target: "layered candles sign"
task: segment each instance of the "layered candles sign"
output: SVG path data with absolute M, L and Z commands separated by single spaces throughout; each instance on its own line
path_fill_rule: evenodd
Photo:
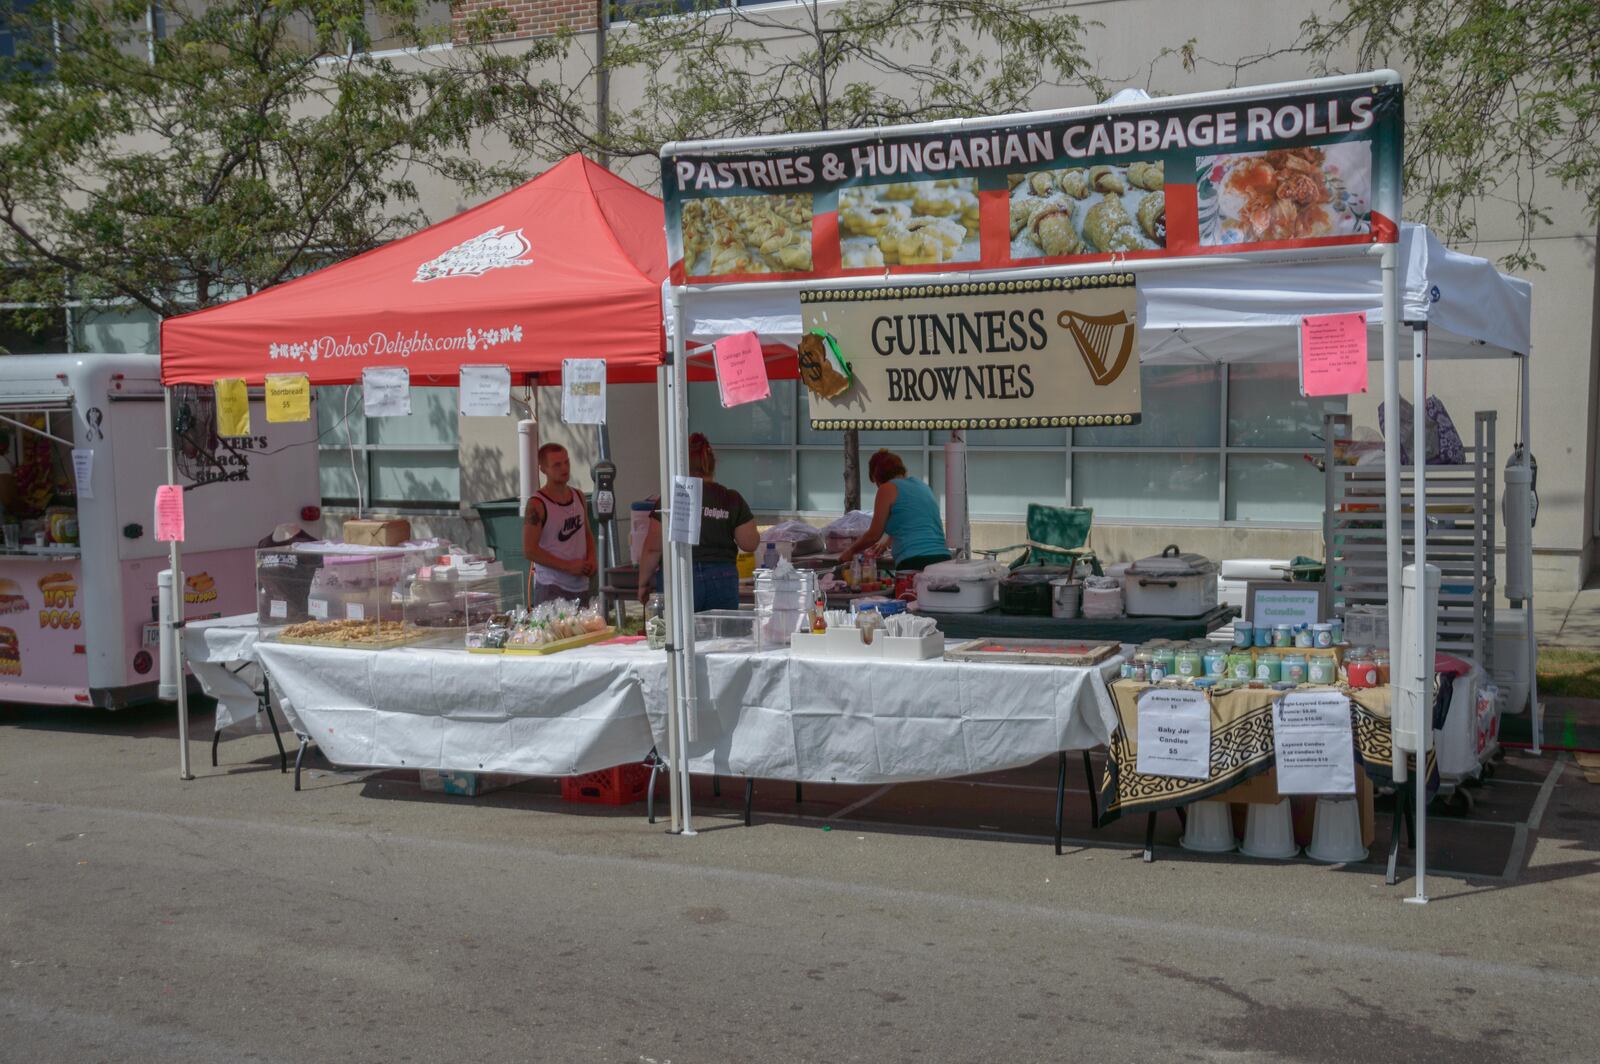
M 507 416 L 510 411 L 510 371 L 507 365 L 461 365 L 459 373 L 459 412 L 465 416 Z
M 1335 690 L 1290 691 L 1273 703 L 1272 712 L 1278 791 L 1282 794 L 1338 795 L 1355 793 L 1352 719 L 1349 698 Z
M 811 425 L 820 429 L 987 429 L 1127 425 L 1139 422 L 1141 409 L 1136 290 L 1133 273 L 1115 273 L 997 284 L 956 284 L 801 292 L 803 329 L 824 331 L 834 337 L 855 378 L 849 388 L 829 398 L 812 391 L 809 397 Z
M 1368 370 L 1367 325 L 1365 312 L 1302 317 L 1300 333 L 1300 388 L 1302 395 L 1309 397 L 1357 394 L 1367 392 Z
M 606 420 L 606 362 L 602 359 L 564 359 L 562 365 L 563 422 L 570 424 L 604 424 Z
M 364 367 L 362 373 L 362 392 L 365 417 L 393 417 L 408 416 L 411 412 L 409 372 L 405 367 Z
M 721 403 L 726 408 L 770 398 L 770 386 L 759 336 L 754 332 L 745 332 L 718 340 L 714 346 L 714 359 Z
M 1208 779 L 1210 774 L 1211 715 L 1209 702 L 1204 692 L 1197 690 L 1150 688 L 1139 694 L 1137 705 L 1137 773 L 1188 779 Z
M 171 485 L 161 485 L 156 488 L 155 503 L 155 539 L 159 542 L 182 542 L 185 538 L 185 531 L 183 489 L 179 486 Z

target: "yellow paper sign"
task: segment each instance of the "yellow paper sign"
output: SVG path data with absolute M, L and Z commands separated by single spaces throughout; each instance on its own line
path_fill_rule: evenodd
M 219 437 L 241 437 L 250 435 L 250 425 L 248 391 L 245 380 L 237 378 L 217 379 L 214 384 Z
M 308 377 L 303 374 L 274 374 L 266 376 L 265 383 L 266 418 L 269 423 L 288 422 L 304 422 L 310 419 L 310 389 Z

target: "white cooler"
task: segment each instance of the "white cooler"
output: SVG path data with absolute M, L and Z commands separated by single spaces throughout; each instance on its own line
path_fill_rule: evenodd
M 1141 559 L 1132 564 L 1123 575 L 1125 609 L 1128 616 L 1197 617 L 1209 612 L 1217 606 L 1217 564 L 1197 553 L 1182 553 L 1176 545 L 1169 545 L 1161 555 Z
M 932 564 L 918 574 L 915 581 L 918 609 L 938 612 L 981 612 L 998 606 L 1000 580 L 1008 571 L 1007 566 L 993 559 L 954 560 Z

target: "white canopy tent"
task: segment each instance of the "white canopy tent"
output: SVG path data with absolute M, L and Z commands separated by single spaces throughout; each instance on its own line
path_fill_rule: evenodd
M 1289 261 L 1263 261 L 1260 255 L 1130 264 L 1138 276 L 1141 361 L 1146 364 L 1283 362 L 1297 359 L 1295 331 L 1302 316 L 1365 311 L 1372 335 L 1371 359 L 1381 360 L 1384 305 L 1377 247 L 1309 258 L 1306 251 L 1292 253 Z M 1531 284 L 1498 272 L 1489 261 L 1446 248 L 1425 226 L 1405 225 L 1398 253 L 1400 323 L 1427 325 L 1430 358 L 1519 357 L 1531 347 Z M 743 331 L 756 331 L 766 343 L 795 344 L 802 333 L 799 291 L 794 285 L 745 285 L 683 290 L 686 339 L 691 346 Z M 894 284 L 895 278 L 833 279 L 829 287 Z M 1070 273 L 1060 269 L 1005 272 L 1004 277 Z M 979 279 L 977 273 L 937 277 L 939 283 Z M 981 279 L 1002 276 L 990 270 Z M 1104 271 L 1103 263 L 1084 272 Z
M 1147 258 L 940 273 L 934 276 L 879 275 L 663 286 L 671 362 L 660 375 L 663 499 L 687 468 L 687 349 L 751 330 L 767 344 L 796 344 L 803 331 L 799 293 L 807 289 L 875 288 L 1070 277 L 1113 270 L 1132 271 L 1138 280 L 1140 361 L 1155 364 L 1294 361 L 1298 356 L 1297 329 L 1303 316 L 1364 311 L 1372 334 L 1368 357 L 1384 364 L 1382 397 L 1399 398 L 1400 330 L 1405 325 L 1412 334 L 1413 395 L 1424 396 L 1427 358 L 1516 357 L 1521 365 L 1520 452 L 1519 484 L 1525 484 L 1531 454 L 1528 380 L 1531 327 L 1531 286 L 1500 273 L 1488 261 L 1448 250 L 1423 227 L 1401 226 L 1397 242 Z M 1389 520 L 1386 549 L 1390 610 L 1390 654 L 1395 667 L 1394 779 L 1406 781 L 1408 752 L 1424 765 L 1431 740 L 1427 709 L 1431 702 L 1430 617 L 1416 609 L 1412 661 L 1403 658 L 1402 611 L 1402 521 Z M 669 760 L 688 736 L 695 714 L 692 669 L 694 646 L 688 544 L 672 543 L 665 568 L 670 612 L 669 694 L 674 720 Z M 663 146 L 662 157 L 839 144 L 862 138 L 951 132 L 994 124 L 991 118 L 882 129 L 784 135 Z M 1233 102 L 1293 93 L 1401 83 L 1393 70 L 1165 99 L 1163 108 Z M 1507 565 L 1526 602 L 1530 678 L 1534 659 L 1531 586 L 1531 539 L 1525 527 L 1508 529 Z M 1118 100 L 1096 107 L 1007 117 L 1011 125 L 1138 112 L 1145 100 Z M 1385 512 L 1400 516 L 1402 470 L 1397 435 L 1391 432 L 1385 446 Z M 685 759 L 674 764 L 673 827 L 692 834 Z M 1419 782 L 1416 793 L 1418 862 L 1415 901 L 1425 902 L 1425 784 Z M 1390 183 L 1376 190 L 1383 217 L 1399 220 L 1398 158 Z M 1426 469 L 1420 466 L 1413 480 L 1415 513 L 1426 496 Z M 1413 453 L 1426 453 L 1425 418 L 1415 417 Z M 1542 736 L 1536 689 L 1531 702 L 1536 753 Z M 1415 543 L 1415 570 L 1425 573 L 1426 540 Z

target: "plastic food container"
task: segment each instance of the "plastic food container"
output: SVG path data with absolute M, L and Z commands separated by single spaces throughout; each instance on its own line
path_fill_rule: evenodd
M 1272 628 L 1272 646 L 1276 648 L 1286 648 L 1294 646 L 1294 630 L 1292 624 L 1276 624 Z
M 1293 683 L 1297 685 L 1306 683 L 1308 679 L 1308 661 L 1306 655 L 1300 654 L 1290 654 L 1283 657 L 1281 663 L 1281 681 Z
M 1176 545 L 1169 545 L 1160 555 L 1141 559 L 1129 566 L 1123 577 L 1125 608 L 1128 616 L 1156 616 L 1191 617 L 1204 615 L 1217 607 L 1217 567 L 1215 562 L 1196 553 L 1182 553 Z
M 1309 683 L 1319 685 L 1332 685 L 1336 680 L 1337 669 L 1335 659 L 1330 655 L 1317 655 L 1311 657 L 1308 662 L 1307 675 Z
M 915 586 L 919 607 L 933 612 L 981 612 L 998 606 L 1000 581 L 1009 572 L 1005 564 L 990 560 L 953 560 L 930 565 L 916 577 Z M 1048 612 L 1048 584 L 1046 584 L 1044 601 Z
M 1266 653 L 1257 657 L 1255 664 L 1255 679 L 1272 683 L 1280 682 L 1283 678 L 1282 673 L 1282 659 L 1280 655 L 1273 653 Z

